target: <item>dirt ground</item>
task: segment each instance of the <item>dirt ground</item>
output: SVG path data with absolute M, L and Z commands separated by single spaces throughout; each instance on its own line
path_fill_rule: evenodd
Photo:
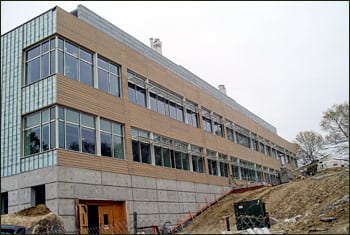
M 183 229 L 182 233 L 209 234 L 215 233 L 219 234 L 227 229 L 223 216 L 229 216 L 231 231 L 237 231 L 236 227 L 233 207 L 233 203 L 249 200 L 261 199 L 266 205 L 266 210 L 276 222 L 270 229 L 270 233 L 289 234 L 349 234 L 349 200 L 341 202 L 337 201 L 345 197 L 349 198 L 349 168 L 340 168 L 325 169 L 314 176 L 296 180 L 276 186 L 267 186 L 259 189 L 238 194 L 230 194 L 197 217 L 193 221 L 189 226 Z M 331 222 L 323 222 L 319 219 L 326 217 L 335 217 L 335 221 Z M 286 222 L 285 219 L 289 219 L 298 216 L 295 222 Z

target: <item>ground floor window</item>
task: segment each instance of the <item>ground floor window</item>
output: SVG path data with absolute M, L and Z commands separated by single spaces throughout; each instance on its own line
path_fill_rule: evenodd
M 5 192 L 1 193 L 1 209 L 0 214 L 8 214 L 8 192 Z
M 45 204 L 45 185 L 39 185 L 31 188 L 32 200 L 32 206 L 35 206 L 41 204 Z

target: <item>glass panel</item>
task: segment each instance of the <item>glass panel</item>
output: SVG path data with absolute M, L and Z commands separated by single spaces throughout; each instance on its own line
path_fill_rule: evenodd
M 41 57 L 41 69 L 42 73 L 41 76 L 43 77 L 47 77 L 49 74 L 49 67 L 50 69 L 49 65 L 50 67 L 49 62 L 49 53 L 45 54 Z
M 161 97 L 158 97 L 158 103 L 157 101 L 158 105 L 158 112 L 159 112 L 165 115 L 165 99 Z
M 48 41 L 42 44 L 42 51 L 41 52 L 42 54 L 48 51 L 49 51 L 50 47 L 49 46 L 49 41 Z
M 37 56 L 39 56 L 40 52 L 40 45 L 36 47 L 28 51 L 27 50 L 26 57 L 27 61 Z
M 64 120 L 65 119 L 64 116 L 64 108 L 63 107 L 59 107 L 58 110 L 59 111 L 58 114 L 59 120 Z
M 170 110 L 170 117 L 174 118 L 175 120 L 176 118 L 176 107 L 175 103 L 170 102 L 170 106 L 169 104 Z
M 110 133 L 112 132 L 111 129 L 111 123 L 109 121 L 102 119 L 100 119 L 100 129 L 104 131 L 106 131 Z
M 114 153 L 114 157 L 120 159 L 124 159 L 124 150 L 123 139 L 122 137 L 114 136 L 113 137 L 113 143 Z
M 76 125 L 72 125 L 67 123 L 66 126 L 66 148 L 72 150 L 79 151 L 79 127 Z
M 92 63 L 92 57 L 93 57 L 92 53 L 91 53 L 80 48 L 80 58 L 91 63 Z
M 181 121 L 182 123 L 183 121 L 183 108 L 181 106 L 177 105 L 177 120 Z
M 86 152 L 88 153 L 95 154 L 95 147 L 96 143 L 95 130 L 87 129 L 88 128 L 83 128 L 81 129 L 82 141 L 82 152 Z
M 37 153 L 40 151 L 40 127 L 36 127 L 29 130 L 25 131 L 24 136 L 25 136 L 24 141 L 24 155 L 27 155 Z
M 193 112 L 192 115 L 192 126 L 197 127 L 198 127 L 197 114 L 198 113 Z
M 79 123 L 79 112 L 68 109 L 66 109 L 66 120 L 71 122 L 78 123 Z
M 52 107 L 50 110 L 50 118 L 51 120 L 55 119 L 55 107 Z
M 133 140 L 132 143 L 133 160 L 134 161 L 140 162 L 139 147 L 139 142 Z
M 50 149 L 54 149 L 56 146 L 56 144 L 55 139 L 56 139 L 55 132 L 56 134 L 55 129 L 55 122 L 51 122 L 50 125 Z
M 181 153 L 176 151 L 175 152 L 175 160 L 176 168 L 178 169 L 182 169 L 182 164 Z
M 109 71 L 108 64 L 108 62 L 100 58 L 98 58 L 98 67 L 102 68 L 108 71 Z
M 138 87 L 137 88 L 137 94 L 136 92 L 137 98 L 137 104 L 142 105 L 140 106 L 146 107 L 145 93 L 145 89 Z
M 80 80 L 81 82 L 86 84 L 90 86 L 93 86 L 93 69 L 92 65 L 83 61 L 80 61 Z
M 50 121 L 49 120 L 49 109 L 47 109 L 41 112 L 41 121 L 42 123 Z
M 25 118 L 24 122 L 25 128 L 31 127 L 37 125 L 41 124 L 40 123 L 40 112 L 36 113 L 29 115 L 26 117 Z
M 144 131 L 139 130 L 139 135 L 140 137 L 149 138 L 149 133 Z
M 66 76 L 73 79 L 78 80 L 78 59 L 68 54 L 65 54 L 65 64 L 64 68 L 65 76 Z
M 162 160 L 161 151 L 161 147 L 157 146 L 154 146 L 155 160 L 156 165 L 161 166 L 163 165 Z
M 65 146 L 65 129 L 64 122 L 60 121 L 59 122 L 59 148 L 63 148 L 64 150 Z
M 165 167 L 171 167 L 171 162 L 169 149 L 162 148 L 162 152 L 164 164 Z
M 192 156 L 192 161 L 193 171 L 195 172 L 199 172 L 198 165 L 198 158 L 196 156 Z
M 56 72 L 55 67 L 55 51 L 52 51 L 50 54 L 50 74 L 52 74 Z
M 181 156 L 182 158 L 183 170 L 190 170 L 189 165 L 189 158 L 187 153 L 182 153 Z
M 110 75 L 110 80 L 111 94 L 119 97 L 120 94 L 119 89 L 119 81 L 118 77 L 111 74 Z
M 133 128 L 132 127 L 131 132 L 132 137 L 138 137 L 138 130 Z
M 112 148 L 111 150 L 112 144 L 112 135 L 110 134 L 101 133 L 101 155 L 103 156 L 107 156 L 111 157 L 112 155 Z
M 135 85 L 130 83 L 128 85 L 128 97 L 130 102 L 136 103 L 136 94 Z
M 55 39 L 56 38 L 50 40 L 50 48 L 53 49 L 55 48 Z
M 119 67 L 115 65 L 111 64 L 110 65 L 110 71 L 115 74 L 118 75 L 119 75 Z
M 204 173 L 204 159 L 201 157 L 199 157 L 198 161 L 199 171 L 200 173 Z
M 151 163 L 150 148 L 150 144 L 142 143 L 141 144 L 141 149 L 142 163 L 149 163 L 149 164 Z
M 63 39 L 59 38 L 58 41 L 58 48 L 63 49 Z
M 62 51 L 59 51 L 58 54 L 58 73 L 64 74 L 64 67 L 63 69 L 64 65 L 63 67 L 64 63 L 64 56 Z
M 99 69 L 98 72 L 98 87 L 101 91 L 102 90 L 106 92 L 109 92 L 109 86 L 108 77 L 108 73 L 106 71 Z
M 157 96 L 155 94 L 151 93 L 150 94 L 150 105 L 152 110 L 157 112 Z
M 65 41 L 65 52 L 67 52 L 77 57 L 78 55 L 78 47 L 69 42 Z
M 26 84 L 29 84 L 34 82 L 40 79 L 40 57 L 37 58 L 29 62 L 27 62 L 26 67 Z
M 42 127 L 42 134 L 41 138 L 42 146 L 42 151 L 50 150 L 49 149 L 49 126 L 48 124 L 43 126 Z
M 122 129 L 122 125 L 114 123 L 112 123 L 113 133 L 113 134 L 117 134 L 121 136 L 123 135 Z
M 95 128 L 95 118 L 93 116 L 81 113 L 81 125 L 82 125 L 90 127 Z

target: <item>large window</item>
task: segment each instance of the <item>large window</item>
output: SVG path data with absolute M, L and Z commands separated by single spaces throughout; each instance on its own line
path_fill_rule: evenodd
M 247 136 L 238 132 L 236 132 L 237 142 L 239 144 L 244 146 L 248 148 L 250 148 L 250 138 Z
M 212 159 L 208 159 L 208 164 L 209 174 L 212 175 L 218 175 L 217 166 L 217 161 Z
M 224 135 L 223 124 L 221 122 L 221 117 L 220 117 L 216 115 L 215 114 L 213 123 L 214 129 L 214 134 L 218 136 L 223 137 Z
M 193 125 L 192 126 L 197 128 L 198 126 L 198 119 L 197 112 L 187 109 L 186 112 L 186 116 L 187 122 L 189 125 Z
M 212 130 L 211 118 L 210 113 L 209 111 L 203 109 L 202 112 L 203 128 L 206 132 L 210 133 L 214 132 Z
M 185 170 L 189 171 L 190 169 L 189 156 L 187 148 L 187 144 L 179 141 L 170 139 L 165 137 L 154 134 L 153 140 L 154 142 L 155 164 L 159 166 L 170 167 L 172 168 Z
M 229 163 L 228 165 L 228 159 L 227 155 L 219 153 L 218 152 L 219 161 L 220 175 L 223 177 L 228 177 L 229 170 L 228 167 Z
M 58 38 L 58 72 L 72 79 L 77 80 L 90 86 L 94 86 L 93 73 L 93 54 L 90 52 L 78 46 L 71 42 L 61 38 Z
M 41 79 L 46 77 L 54 73 L 55 73 L 55 39 L 50 39 L 26 51 L 26 62 L 25 66 L 26 70 L 25 80 L 25 84 L 30 84 Z
M 25 116 L 24 119 L 24 143 L 23 141 L 24 150 L 23 152 L 25 156 L 42 152 L 52 149 L 56 148 L 55 139 L 55 108 L 50 108 Z
M 138 129 L 132 128 L 131 132 L 132 136 L 132 145 L 133 161 L 144 163 L 151 164 L 151 155 L 150 146 L 149 132 L 143 131 Z
M 191 149 L 192 163 L 193 170 L 194 172 L 205 173 L 205 166 L 204 157 L 202 155 L 202 148 L 195 146 L 191 145 Z
M 95 121 L 95 117 L 91 115 L 86 114 L 70 109 L 62 107 L 58 107 L 59 129 L 59 147 L 65 149 L 83 152 L 92 154 L 96 154 L 96 140 Z
M 147 107 L 146 98 L 145 79 L 134 73 L 130 72 L 128 72 L 128 93 L 129 101 L 130 101 L 143 107 Z
M 117 123 L 106 120 L 101 118 L 100 123 L 100 131 L 101 151 L 101 155 L 120 159 L 124 159 L 124 149 L 123 130 L 122 125 Z
M 184 114 L 183 107 L 178 100 L 179 99 L 175 99 L 178 101 L 172 101 L 160 95 L 158 95 L 152 92 L 150 92 L 150 106 L 151 110 L 155 111 L 168 116 L 179 121 L 184 122 Z
M 98 63 L 97 61 L 98 69 L 98 87 L 99 89 L 118 97 L 120 96 L 120 66 L 113 63 L 103 58 L 99 57 L 98 58 Z

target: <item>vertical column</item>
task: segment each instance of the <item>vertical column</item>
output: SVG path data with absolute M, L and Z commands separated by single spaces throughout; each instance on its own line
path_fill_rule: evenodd
M 97 116 L 95 120 L 96 132 L 96 150 L 97 156 L 101 156 L 101 146 L 100 131 L 100 116 Z
M 155 161 L 155 157 L 154 144 L 153 146 L 152 141 L 149 141 L 151 142 L 150 145 L 151 160 L 151 164 L 154 165 L 156 165 Z M 153 140 L 154 136 L 153 138 L 153 131 L 152 133 L 151 131 L 149 136 L 151 140 Z
M 98 58 L 97 53 L 94 53 L 93 58 L 93 70 L 94 78 L 93 76 L 94 82 L 94 88 L 97 88 L 98 90 Z
M 238 176 L 239 180 L 242 180 L 241 171 L 240 163 L 240 159 L 238 158 L 237 158 L 238 172 Z
M 150 87 L 149 83 L 149 79 L 147 78 L 145 81 L 145 89 L 146 93 L 145 91 L 146 95 L 145 93 L 146 97 L 146 108 L 151 109 L 150 98 L 149 87 Z M 153 137 L 153 134 L 152 135 Z
M 192 173 L 193 171 L 193 167 L 192 158 L 192 154 L 188 154 L 189 158 L 189 168 Z M 192 153 L 191 152 L 191 145 L 190 144 L 186 145 L 188 146 L 188 152 Z

